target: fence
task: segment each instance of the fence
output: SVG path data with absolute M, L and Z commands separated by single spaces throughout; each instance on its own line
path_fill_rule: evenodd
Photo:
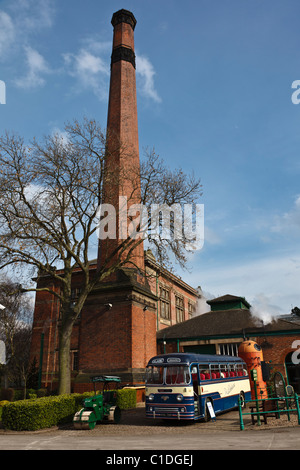
M 298 420 L 298 425 L 300 425 L 300 417 L 299 398 L 297 394 L 292 395 L 293 396 L 274 397 L 266 399 L 253 399 L 246 402 L 242 400 L 239 400 L 239 406 L 240 428 L 242 430 L 244 430 L 244 423 L 243 416 L 250 415 L 252 420 L 252 424 L 255 424 L 255 419 L 256 417 L 258 427 L 261 425 L 261 421 L 263 418 L 265 425 L 267 422 L 267 417 L 275 417 L 276 419 L 280 419 L 280 414 L 286 413 L 290 422 L 290 414 L 293 412 L 297 412 Z M 243 403 L 249 407 L 251 411 L 243 411 L 242 407 Z

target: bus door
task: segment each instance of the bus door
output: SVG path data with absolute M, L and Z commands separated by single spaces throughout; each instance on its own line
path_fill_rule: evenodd
M 199 393 L 199 383 L 198 366 L 197 364 L 193 364 L 191 367 L 192 384 L 193 386 L 194 404 L 195 416 L 199 415 L 200 413 Z

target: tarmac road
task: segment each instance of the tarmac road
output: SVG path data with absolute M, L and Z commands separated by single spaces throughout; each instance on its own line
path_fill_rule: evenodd
M 295 415 L 289 423 L 284 414 L 280 420 L 268 419 L 268 425 L 252 425 L 249 419 L 245 419 L 245 429 L 240 431 L 238 411 L 233 411 L 217 416 L 217 420 L 206 423 L 167 423 L 163 421 L 147 420 L 144 415 L 144 408 L 140 408 L 123 412 L 121 424 L 98 424 L 94 430 L 76 430 L 69 426 L 60 429 L 54 428 L 33 432 L 17 432 L 0 430 L 0 450 L 92 450 L 115 451 L 114 455 L 118 455 L 118 451 L 149 451 L 150 455 L 156 450 L 177 451 L 216 450 L 300 450 L 300 427 Z
M 153 450 L 151 451 L 168 450 L 184 451 L 193 450 L 300 450 L 300 431 L 297 429 L 278 432 L 278 430 L 274 431 L 251 432 L 221 432 L 217 437 L 215 433 L 196 434 L 184 435 L 177 439 L 170 433 L 166 433 L 162 435 L 138 436 L 101 436 L 87 432 L 87 434 L 79 436 L 70 431 L 63 431 L 38 434 L 23 434 L 11 436 L 0 436 L 0 450 L 102 450 L 109 451 L 113 450 L 117 453 L 124 450 L 141 451 Z

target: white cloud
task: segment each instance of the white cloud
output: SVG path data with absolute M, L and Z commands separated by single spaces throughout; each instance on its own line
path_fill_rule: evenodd
M 108 59 L 108 52 L 111 48 L 111 43 L 107 41 L 98 41 L 90 37 L 83 40 L 83 47 L 76 53 L 67 53 L 63 54 L 64 61 L 67 73 L 68 73 L 77 80 L 76 93 L 85 90 L 90 90 L 101 100 L 107 100 L 108 86 L 110 70 Z M 136 64 L 137 86 L 138 90 L 145 96 L 157 102 L 162 101 L 155 89 L 154 82 L 155 71 L 150 61 L 145 57 L 140 55 L 136 55 Z
M 54 15 L 55 15 L 54 0 L 14 0 L 9 6 L 12 12 L 20 34 L 20 36 L 26 34 L 35 33 L 44 29 L 49 28 L 53 25 Z
M 185 280 L 191 285 L 201 285 L 204 289 L 209 291 L 216 297 L 229 294 L 245 297 L 250 304 L 256 305 L 256 313 L 260 307 L 261 313 L 261 317 L 268 313 L 270 315 L 288 314 L 293 306 L 300 306 L 300 294 L 299 290 L 300 278 L 300 255 L 280 255 L 276 255 L 252 260 L 245 260 L 241 257 L 240 262 L 231 263 L 229 260 L 223 264 L 206 265 L 200 269 L 194 268 L 194 273 L 185 275 Z
M 296 229 L 298 236 L 300 225 L 300 197 L 298 194 L 295 198 L 293 208 L 292 206 L 291 210 L 284 213 L 275 217 L 275 221 L 271 227 L 271 231 L 277 233 L 285 233 L 289 232 L 289 234 Z
M 9 50 L 15 39 L 16 34 L 15 27 L 11 18 L 6 12 L 2 11 L 0 11 L 0 58 L 7 56 Z
M 102 58 L 96 55 L 86 48 L 81 48 L 77 54 L 67 53 L 63 55 L 67 73 L 78 80 L 77 87 L 73 89 L 77 92 L 81 92 L 83 90 L 90 90 L 101 100 L 106 99 L 108 86 L 109 69 Z M 94 48 L 95 44 L 93 44 Z
M 55 126 L 54 126 L 51 133 L 52 137 L 54 137 L 60 140 L 63 144 L 67 144 L 69 141 L 69 137 L 66 131 L 62 131 L 59 127 Z
M 137 72 L 138 85 L 142 94 L 147 97 L 152 99 L 156 102 L 160 102 L 162 101 L 155 88 L 154 83 L 154 77 L 156 73 L 153 66 L 147 57 L 137 54 L 136 55 L 136 74 Z
M 52 27 L 54 23 L 55 13 L 55 0 L 14 0 L 7 6 L 7 12 L 0 10 L 0 60 L 13 57 L 7 52 L 14 46 L 14 60 L 22 64 L 17 54 L 25 52 L 25 59 L 27 71 L 24 76 L 15 80 L 17 86 L 24 89 L 28 89 L 44 85 L 47 73 L 51 72 L 50 67 L 33 42 L 34 35 Z M 64 60 L 64 72 L 76 79 L 76 84 L 71 91 L 78 93 L 84 90 L 90 90 L 101 100 L 107 100 L 110 68 L 108 51 L 111 51 L 111 41 L 99 41 L 95 35 L 82 40 L 82 47 L 76 52 L 69 52 L 61 54 Z M 137 54 L 136 61 L 137 89 L 144 96 L 156 102 L 161 102 L 161 98 L 155 88 L 154 79 L 156 73 L 152 64 L 147 57 Z
M 43 56 L 37 51 L 30 46 L 26 46 L 25 49 L 27 71 L 26 75 L 20 78 L 15 80 L 15 84 L 20 88 L 28 89 L 33 88 L 44 85 L 45 81 L 43 75 L 49 73 L 50 70 Z

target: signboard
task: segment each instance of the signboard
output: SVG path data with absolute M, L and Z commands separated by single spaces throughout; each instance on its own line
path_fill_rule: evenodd
M 216 418 L 214 410 L 211 402 L 209 400 L 207 403 L 207 407 L 210 414 L 211 419 L 216 420 Z

